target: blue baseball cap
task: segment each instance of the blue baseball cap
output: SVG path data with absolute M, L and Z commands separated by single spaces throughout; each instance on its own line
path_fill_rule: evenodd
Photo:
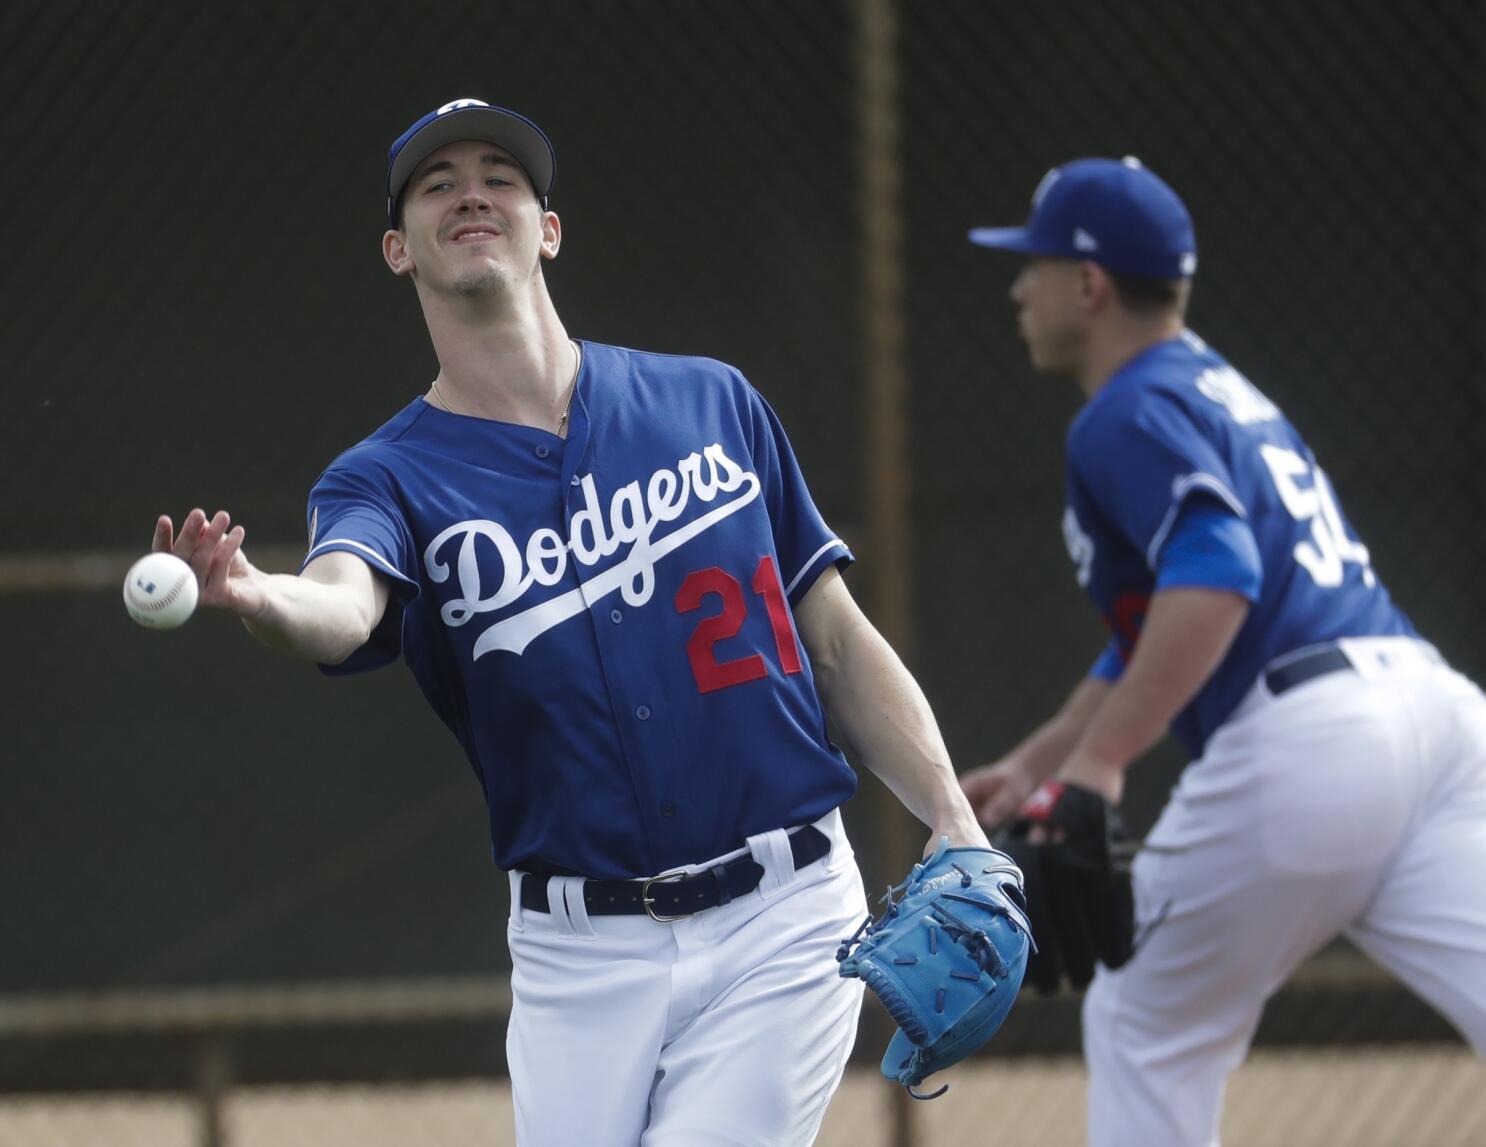
M 1035 191 L 1027 226 L 1014 228 L 978 228 L 969 232 L 970 241 L 981 246 L 1030 254 L 1092 261 L 1115 273 L 1164 280 L 1190 278 L 1198 267 L 1195 234 L 1190 214 L 1174 190 L 1132 156 L 1119 160 L 1092 158 L 1076 160 L 1048 172 Z
M 544 209 L 555 178 L 555 149 L 546 134 L 530 119 L 513 111 L 491 105 L 482 100 L 465 98 L 449 102 L 419 119 L 394 141 L 388 153 L 387 194 L 388 226 L 396 229 L 398 201 L 409 178 L 420 163 L 438 148 L 455 141 L 472 140 L 494 143 L 509 152 L 525 170 Z

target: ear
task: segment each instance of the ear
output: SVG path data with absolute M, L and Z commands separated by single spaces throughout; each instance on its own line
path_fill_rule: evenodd
M 1088 261 L 1084 261 L 1079 264 L 1079 274 L 1080 280 L 1079 291 L 1080 301 L 1085 311 L 1091 313 L 1102 311 L 1114 297 L 1113 281 L 1107 271 L 1098 264 Z
M 384 235 L 382 243 L 382 253 L 389 267 L 395 275 L 403 276 L 411 274 L 415 270 L 411 254 L 408 250 L 405 235 L 398 230 L 388 230 Z
M 555 212 L 545 211 L 542 217 L 542 240 L 540 252 L 542 258 L 551 260 L 556 258 L 561 244 L 561 226 L 559 218 Z

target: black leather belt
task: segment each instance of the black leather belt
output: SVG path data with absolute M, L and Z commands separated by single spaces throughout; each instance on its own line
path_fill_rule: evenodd
M 1329 643 L 1301 653 L 1283 657 L 1264 671 L 1264 681 L 1270 692 L 1277 696 L 1315 678 L 1337 671 L 1356 669 L 1355 665 L 1338 643 Z M 1433 646 L 1423 641 L 1418 641 L 1407 657 L 1421 656 L 1431 662 L 1443 664 L 1441 656 Z M 1386 664 L 1391 655 L 1385 652 L 1378 654 L 1379 662 Z
M 1320 647 L 1286 660 L 1282 664 L 1265 669 L 1264 680 L 1270 692 L 1277 696 L 1313 679 L 1336 671 L 1354 669 L 1353 664 L 1341 648 L 1333 644 Z
M 581 885 L 588 915 L 643 914 L 662 922 L 683 919 L 699 911 L 727 903 L 758 888 L 765 870 L 752 856 L 747 854 L 694 874 L 661 875 L 644 880 L 587 880 Z M 827 855 L 831 846 L 830 838 L 813 826 L 805 826 L 788 836 L 796 870 Z M 521 880 L 520 900 L 524 910 L 549 912 L 547 889 L 550 877 L 528 873 Z

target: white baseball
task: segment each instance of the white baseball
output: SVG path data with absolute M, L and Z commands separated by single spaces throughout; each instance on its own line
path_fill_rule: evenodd
M 198 600 L 198 588 L 195 574 L 187 563 L 169 553 L 156 552 L 139 559 L 130 567 L 124 583 L 123 596 L 127 611 L 133 620 L 142 626 L 160 629 L 175 628 L 185 623 L 193 613 Z

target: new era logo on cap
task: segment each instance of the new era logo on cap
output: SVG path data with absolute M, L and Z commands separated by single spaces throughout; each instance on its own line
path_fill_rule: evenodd
M 1191 277 L 1197 266 L 1195 234 L 1190 216 L 1174 190 L 1132 156 L 1122 159 L 1080 159 L 1051 170 L 1037 186 L 1028 223 L 1024 227 L 979 228 L 970 232 L 971 241 L 978 245 L 1035 255 L 1090 260 L 1117 274 L 1169 280 Z

